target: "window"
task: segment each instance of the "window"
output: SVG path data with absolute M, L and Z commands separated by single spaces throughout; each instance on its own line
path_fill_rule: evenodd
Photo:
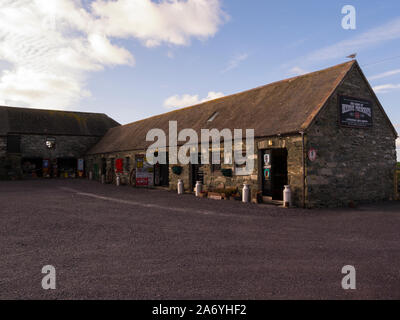
M 10 153 L 20 153 L 21 151 L 20 152 L 21 137 L 17 135 L 9 135 L 11 136 L 7 136 L 7 152 Z
M 210 122 L 214 121 L 216 117 L 217 117 L 219 113 L 217 112 L 215 112 L 208 120 L 208 122 Z

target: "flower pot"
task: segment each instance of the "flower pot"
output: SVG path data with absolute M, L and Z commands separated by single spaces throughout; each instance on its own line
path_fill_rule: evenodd
M 172 167 L 172 170 L 175 175 L 180 175 L 182 172 L 183 168 L 180 166 L 176 166 Z
M 222 169 L 221 171 L 223 175 L 223 176 L 228 177 L 232 177 L 233 174 L 232 169 Z

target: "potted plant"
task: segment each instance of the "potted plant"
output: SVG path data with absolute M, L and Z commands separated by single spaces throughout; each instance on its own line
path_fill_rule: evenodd
M 241 201 L 242 199 L 242 197 L 240 193 L 238 192 L 236 192 L 233 196 L 233 198 L 237 201 Z
M 232 169 L 228 168 L 229 169 L 221 169 L 221 173 L 222 171 L 223 176 L 228 177 L 232 177 L 233 173 Z
M 200 198 L 207 198 L 208 194 L 208 192 L 204 191 L 203 190 L 200 194 Z
M 180 175 L 182 173 L 182 169 L 184 169 L 180 166 L 174 166 L 173 165 L 172 170 L 175 175 Z

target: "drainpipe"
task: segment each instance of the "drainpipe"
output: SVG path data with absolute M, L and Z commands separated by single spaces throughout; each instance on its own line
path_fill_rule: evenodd
M 299 133 L 301 134 L 302 138 L 302 205 L 304 209 L 305 207 L 305 177 L 306 179 L 305 170 L 305 156 L 304 152 L 305 150 L 305 146 L 304 131 L 300 131 Z

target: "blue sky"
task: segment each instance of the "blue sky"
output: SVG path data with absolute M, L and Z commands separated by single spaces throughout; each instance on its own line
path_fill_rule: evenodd
M 231 0 L 223 2 L 223 9 L 231 17 L 219 30 L 214 37 L 204 41 L 192 39 L 189 46 L 171 46 L 166 45 L 150 49 L 142 46 L 134 41 L 125 41 L 124 46 L 134 53 L 136 61 L 136 67 L 119 66 L 91 75 L 87 85 L 93 97 L 81 101 L 81 106 L 91 110 L 105 112 L 124 123 L 167 111 L 163 105 L 165 98 L 175 95 L 190 94 L 205 98 L 210 91 L 230 94 L 294 75 L 290 70 L 296 66 L 306 71 L 312 71 L 346 61 L 346 55 L 358 51 L 358 60 L 368 78 L 395 69 L 400 69 L 400 37 L 392 41 L 384 41 L 359 50 L 350 50 L 337 58 L 324 59 L 319 61 L 306 60 L 307 56 L 322 48 L 356 37 L 370 30 L 400 18 L 400 1 L 351 1 L 357 11 L 357 30 L 344 30 L 341 26 L 341 8 L 350 2 L 338 1 L 275 1 L 255 0 L 249 1 Z M 400 124 L 400 89 L 377 94 L 394 124 Z M 384 84 L 400 84 L 400 73 L 389 77 L 370 81 L 373 86 Z M 226 71 L 231 61 L 240 56 L 247 57 L 239 63 L 236 68 Z M 373 65 L 368 65 L 397 55 L 399 58 Z M 168 57 L 169 52 L 173 53 L 173 58 Z
M 108 1 L 55 0 L 58 7 L 49 9 L 46 1 L 36 0 L 25 4 L 31 13 L 30 17 L 4 11 L 0 15 L 0 21 L 6 21 L 0 30 L 7 28 L 8 32 L 0 31 L 0 69 L 0 103 L 27 106 L 99 112 L 103 112 L 123 124 L 171 110 L 172 105 L 185 105 L 211 98 L 234 93 L 302 73 L 316 70 L 347 61 L 346 56 L 354 52 L 359 53 L 357 58 L 393 123 L 400 130 L 400 0 L 362 1 L 330 1 L 202 0 L 177 1 L 119 0 L 110 5 Z M 19 18 L 31 22 L 33 28 L 49 11 L 54 13 L 54 31 L 48 32 L 42 28 L 43 35 L 36 31 L 23 47 L 15 34 L 20 35 Z M 343 16 L 341 10 L 344 5 L 352 5 L 356 8 L 357 30 L 344 30 L 341 23 Z M 0 7 L 17 9 L 22 1 L 0 0 Z M 6 48 L 23 51 L 19 60 L 7 53 Z M 43 41 L 47 40 L 48 50 L 41 52 Z M 169 8 L 177 7 L 180 2 L 179 15 Z M 65 78 L 53 77 L 57 74 L 65 74 Z M 54 61 L 49 68 L 47 61 Z

